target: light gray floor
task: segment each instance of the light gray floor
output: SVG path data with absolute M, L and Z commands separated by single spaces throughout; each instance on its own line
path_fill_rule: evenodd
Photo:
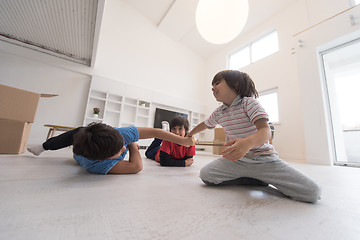
M 271 239 L 298 240 L 360 239 L 360 168 L 320 166 L 295 163 L 293 165 L 315 179 L 323 188 L 322 200 L 315 204 L 297 202 L 283 197 L 269 187 L 243 187 L 239 186 L 213 187 L 205 186 L 198 177 L 199 169 L 216 157 L 212 155 L 200 153 L 196 156 L 194 165 L 184 168 L 169 168 L 161 167 L 151 160 L 143 158 L 144 168 L 141 173 L 134 175 L 110 175 L 106 176 L 90 174 L 78 166 L 72 158 L 71 149 L 67 148 L 56 152 L 46 152 L 39 157 L 35 157 L 28 153 L 20 155 L 0 155 L 0 239 L 62 239 L 66 240 L 71 239 L 199 239 L 257 239 L 266 240 Z

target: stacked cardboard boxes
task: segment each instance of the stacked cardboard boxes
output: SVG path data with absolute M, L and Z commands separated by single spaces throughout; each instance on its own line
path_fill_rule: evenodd
M 40 94 L 27 91 L 3 85 L 0 84 L 0 154 L 16 154 L 23 153 L 26 149 L 27 141 L 29 136 L 31 125 L 34 122 L 36 111 L 40 97 L 49 97 L 57 95 L 45 94 Z

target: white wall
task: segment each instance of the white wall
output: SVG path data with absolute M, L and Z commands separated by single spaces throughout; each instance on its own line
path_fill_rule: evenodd
M 195 102 L 199 102 L 203 100 L 202 92 L 204 65 L 205 61 L 178 42 L 174 41 L 156 28 L 153 24 L 124 2 L 116 0 L 106 1 L 105 12 L 100 33 L 99 45 L 94 74 L 100 76 L 138 86 L 184 99 L 190 99 Z
M 197 107 L 203 98 L 201 89 L 204 70 L 204 62 L 201 58 L 179 43 L 174 41 L 162 33 L 147 20 L 132 8 L 121 1 L 115 0 L 108 0 L 105 5 L 103 22 L 101 26 L 97 57 L 93 68 L 85 66 L 54 57 L 35 51 L 0 41 L 0 83 L 11 86 L 35 92 L 55 93 L 61 96 L 50 99 L 41 99 L 35 121 L 32 127 L 28 143 L 38 143 L 44 141 L 48 130 L 42 125 L 47 124 L 53 124 L 71 126 L 77 126 L 82 125 L 91 78 L 94 75 L 112 79 L 134 86 L 132 90 L 136 93 L 136 86 L 169 96 L 173 99 L 165 99 L 163 104 L 181 105 L 182 100 L 190 106 L 192 101 Z
M 334 160 L 331 143 L 330 127 L 327 109 L 325 92 L 318 52 L 333 47 L 342 42 L 351 40 L 356 37 L 360 38 L 360 20 L 354 27 L 350 23 L 350 15 L 354 15 L 358 20 L 360 17 L 360 5 L 355 8 L 328 21 L 297 36 L 295 40 L 301 39 L 305 43 L 303 47 L 297 49 L 298 73 L 300 83 L 300 89 L 304 103 L 302 104 L 303 110 L 306 114 L 304 117 L 306 152 L 307 161 L 312 163 L 323 164 L 331 164 Z
M 90 75 L 72 71 L 59 67 L 60 63 L 53 65 L 40 61 L 35 61 L 31 58 L 31 54 L 27 57 L 19 56 L 12 54 L 19 50 L 25 54 L 29 53 L 21 48 L 15 49 L 11 44 L 0 44 L 0 57 L 0 84 L 6 85 L 38 93 L 49 93 L 58 94 L 59 96 L 51 98 L 40 98 L 35 121 L 32 126 L 28 143 L 42 143 L 46 138 L 48 129 L 43 126 L 45 124 L 51 124 L 69 126 L 78 126 L 82 125 L 88 91 L 90 83 Z M 12 53 L 1 51 L 6 49 L 6 51 L 13 50 Z
M 322 44 L 348 32 L 353 31 L 359 27 L 349 27 L 348 14 L 341 15 L 328 22 L 321 24 L 312 30 L 306 31 L 301 37 L 305 45 L 299 52 L 297 39 L 293 35 L 348 8 L 348 0 L 320 0 L 316 1 L 304 0 L 299 0 L 250 32 L 235 40 L 222 51 L 208 60 L 207 65 L 210 80 L 215 73 L 226 68 L 227 54 L 251 42 L 261 35 L 274 29 L 278 31 L 279 37 L 280 51 L 268 57 L 243 68 L 242 71 L 247 72 L 254 80 L 257 90 L 261 91 L 278 87 L 280 124 L 275 126 L 275 136 L 273 143 L 281 158 L 288 160 L 299 161 L 305 160 L 310 163 L 329 164 L 329 150 L 327 145 L 328 139 L 324 129 L 324 118 L 317 58 L 315 48 Z M 207 108 L 208 114 L 217 106 L 209 90 L 207 97 L 212 104 Z M 306 53 L 300 55 L 302 49 L 307 49 Z M 310 34 L 310 38 L 303 38 L 305 34 Z

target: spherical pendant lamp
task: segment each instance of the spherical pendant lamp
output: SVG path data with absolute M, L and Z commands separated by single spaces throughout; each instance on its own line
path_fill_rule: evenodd
M 196 11 L 196 25 L 199 32 L 202 37 L 207 41 L 214 44 L 223 44 L 229 42 L 235 38 L 241 32 L 245 25 L 248 17 L 249 7 L 248 0 L 199 0 Z

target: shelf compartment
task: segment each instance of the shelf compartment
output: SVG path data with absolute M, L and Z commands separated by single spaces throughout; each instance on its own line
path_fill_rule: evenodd
M 121 110 L 121 103 L 117 102 L 109 102 L 108 100 L 106 107 L 106 111 L 116 112 L 120 112 Z
M 87 117 L 85 120 L 84 126 L 88 126 L 87 125 L 93 122 L 101 123 L 102 121 L 102 119 L 98 118 L 93 118 Z
M 138 110 L 138 115 L 147 116 L 149 116 L 150 109 L 148 108 L 139 107 Z
M 121 125 L 121 127 L 124 127 L 135 126 L 135 123 L 133 122 L 122 122 Z
M 137 106 L 137 101 L 138 103 L 137 99 L 127 98 L 125 98 L 125 101 L 124 101 L 126 105 L 132 105 Z
M 141 100 L 139 100 L 139 105 L 138 103 L 139 107 L 144 108 L 150 108 L 150 102 L 145 101 Z
M 137 106 L 129 103 L 124 103 L 124 106 L 129 107 L 135 109 L 136 109 Z
M 134 109 L 134 107 L 130 105 L 126 105 L 125 103 L 124 108 L 124 114 L 122 114 L 122 118 L 121 121 L 127 123 L 135 123 L 136 115 L 136 106 Z
M 91 90 L 90 94 L 90 98 L 97 99 L 105 100 L 106 98 L 106 94 L 108 93 L 104 92 L 95 90 Z
M 148 117 L 144 118 L 146 117 L 140 117 L 142 118 L 137 118 L 136 125 L 138 127 L 148 127 Z
M 97 99 L 90 98 L 89 101 L 87 110 L 86 115 L 88 117 L 92 117 L 93 113 L 93 110 L 95 107 L 100 109 L 99 117 L 102 118 L 104 113 L 105 105 L 105 100 Z
M 120 112 L 116 112 L 106 111 L 106 112 L 103 122 L 111 126 L 115 127 L 119 127 L 120 123 L 119 122 L 120 116 Z
M 108 96 L 108 100 L 109 102 L 122 103 L 123 99 L 123 97 L 121 96 L 109 93 Z

